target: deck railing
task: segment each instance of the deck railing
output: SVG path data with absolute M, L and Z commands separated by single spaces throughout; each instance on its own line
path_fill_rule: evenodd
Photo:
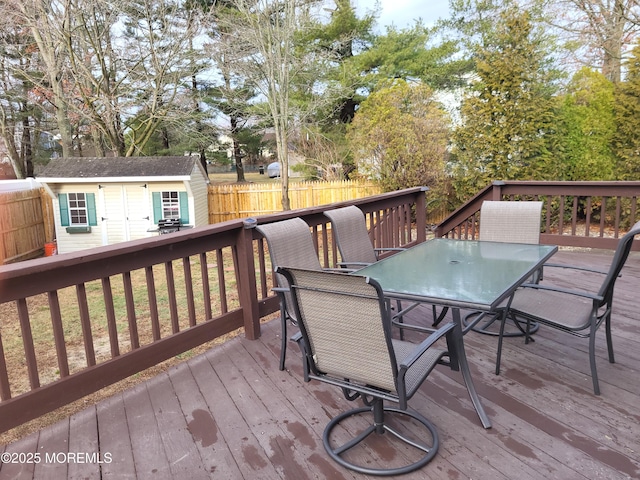
M 265 243 L 254 229 L 246 228 L 252 223 L 235 220 L 218 224 L 105 247 L 29 261 L 0 267 L 0 316 L 2 323 L 0 334 L 0 433 L 239 328 L 249 340 L 260 336 L 260 319 L 278 310 L 277 298 L 271 291 L 273 279 Z M 374 244 L 381 247 L 408 246 L 425 240 L 425 217 L 414 212 L 425 212 L 425 188 L 414 188 L 353 201 L 281 213 L 257 218 L 259 224 L 299 216 L 311 225 L 321 261 L 325 266 L 335 266 L 337 254 L 323 211 L 348 204 L 357 204 L 367 215 Z
M 227 222 L 90 250 L 0 266 L 0 433 L 234 330 L 242 329 L 246 338 L 255 339 L 260 335 L 260 319 L 278 310 L 277 298 L 271 291 L 273 279 L 265 242 L 240 219 Z M 614 248 L 617 239 L 639 216 L 637 209 L 640 182 L 592 183 L 497 182 L 477 196 L 437 227 L 435 235 L 459 238 L 477 237 L 478 213 L 482 200 L 519 200 L 540 199 L 544 201 L 542 242 L 555 244 Z M 366 213 L 375 247 L 410 246 L 426 240 L 425 189 L 415 188 L 351 201 L 258 217 L 258 224 L 299 216 L 311 226 L 322 265 L 335 266 L 338 256 L 323 211 L 348 204 L 356 204 Z M 596 234 L 580 234 L 581 227 Z
M 435 236 L 442 237 L 468 239 L 476 239 L 479 231 L 479 211 L 484 200 L 505 201 L 515 201 L 538 200 L 543 202 L 541 225 L 541 242 L 547 244 L 594 248 L 615 249 L 618 240 L 640 217 L 640 213 L 638 204 L 640 195 L 640 182 L 569 182 L 499 181 L 492 184 L 454 212 L 435 228 Z M 640 245 L 635 241 L 634 249 L 640 249 Z

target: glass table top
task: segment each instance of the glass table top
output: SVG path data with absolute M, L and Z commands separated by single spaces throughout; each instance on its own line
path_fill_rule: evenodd
M 378 281 L 387 296 L 403 298 L 456 307 L 490 310 L 494 308 L 506 298 L 536 270 L 557 251 L 557 246 L 442 239 L 433 239 L 379 261 L 355 272 L 352 274 L 370 277 Z

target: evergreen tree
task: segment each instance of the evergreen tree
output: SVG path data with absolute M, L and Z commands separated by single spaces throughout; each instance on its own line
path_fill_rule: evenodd
M 449 119 L 439 103 L 435 100 L 432 89 L 425 84 L 417 83 L 410 84 L 403 80 L 399 79 L 389 81 L 369 96 L 362 104 L 348 130 L 348 137 L 358 169 L 359 174 L 378 181 L 386 192 L 414 186 L 429 186 L 433 192 L 442 188 L 444 181 L 444 168 L 447 155 L 447 142 L 449 135 Z
M 617 128 L 613 143 L 615 152 L 617 156 L 617 177 L 622 180 L 640 180 L 640 41 L 634 48 L 630 57 L 626 64 L 627 73 L 626 80 L 619 85 L 616 92 L 615 113 Z
M 612 150 L 612 138 L 615 132 L 614 111 L 614 90 L 613 83 L 600 73 L 584 67 L 571 80 L 561 108 L 563 156 L 561 171 L 557 179 L 576 181 L 585 180 L 613 180 L 615 166 L 615 160 Z
M 495 31 L 485 35 L 476 55 L 477 76 L 470 92 L 461 104 L 461 124 L 453 134 L 453 152 L 456 156 L 453 167 L 454 186 L 460 199 L 466 199 L 494 180 L 541 179 L 552 175 L 554 160 L 549 149 L 553 138 L 554 106 L 552 82 L 544 51 L 544 39 L 535 32 L 528 13 L 510 7 L 502 13 L 499 21 L 494 23 Z

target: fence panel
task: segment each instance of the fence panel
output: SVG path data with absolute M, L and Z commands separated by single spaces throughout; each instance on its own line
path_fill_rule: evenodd
M 9 192 L 0 194 L 0 263 L 4 264 L 35 257 L 42 255 L 45 243 L 53 238 L 52 228 L 45 225 L 51 225 L 52 213 L 50 202 L 47 195 L 40 189 Z
M 209 223 L 212 224 L 224 221 L 281 212 L 282 208 L 280 183 L 256 183 L 243 185 L 209 185 Z M 380 189 L 376 184 L 353 181 L 336 181 L 332 182 L 294 182 L 289 184 L 289 196 L 292 209 L 306 208 L 326 204 L 351 200 L 381 193 Z

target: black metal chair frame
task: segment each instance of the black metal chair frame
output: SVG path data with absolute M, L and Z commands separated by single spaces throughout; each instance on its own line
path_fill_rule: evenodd
M 518 300 L 519 290 L 515 293 L 510 306 L 502 311 L 496 365 L 496 376 L 500 373 L 504 326 L 508 318 L 521 320 L 526 322 L 525 339 L 526 344 L 530 339 L 530 325 L 534 322 L 583 338 L 589 338 L 589 357 L 594 393 L 599 396 L 600 390 L 596 365 L 595 348 L 595 337 L 598 329 L 604 322 L 609 362 L 615 363 L 611 331 L 611 316 L 614 290 L 615 284 L 628 257 L 635 236 L 640 234 L 640 222 L 637 222 L 628 233 L 621 238 L 614 254 L 611 265 L 598 292 L 589 292 L 539 283 L 527 284 L 523 285 L 523 289 L 537 291 L 543 300 L 551 301 L 549 293 L 557 294 L 571 298 L 582 298 L 592 301 L 590 312 L 581 324 L 575 324 L 563 323 L 561 319 L 545 317 L 533 311 L 525 310 L 524 303 L 519 307 Z M 586 271 L 594 273 L 604 273 L 597 270 L 576 267 L 568 265 L 548 264 L 544 268 L 553 267 L 566 268 L 578 271 Z M 523 290 L 521 294 L 529 295 Z
M 324 429 L 323 444 L 328 454 L 340 465 L 363 474 L 386 476 L 403 474 L 421 468 L 433 459 L 437 452 L 439 444 L 438 434 L 434 426 L 418 412 L 409 410 L 407 403 L 437 364 L 449 365 L 454 371 L 459 368 L 454 336 L 454 323 L 448 323 L 426 338 L 421 344 L 417 345 L 391 338 L 391 320 L 380 285 L 374 279 L 331 272 L 320 272 L 278 266 L 276 271 L 287 277 L 299 322 L 300 333 L 296 337 L 303 355 L 304 381 L 317 380 L 340 387 L 346 399 L 352 401 L 361 398 L 366 406 L 347 411 L 333 418 Z M 349 380 L 355 376 L 349 366 L 329 374 L 319 366 L 328 356 L 332 356 L 332 368 L 341 360 L 316 345 L 329 341 L 334 349 L 344 341 L 344 333 L 335 338 L 331 326 L 341 321 L 350 326 L 357 322 L 352 312 L 357 310 L 360 320 L 368 314 L 363 312 L 364 308 L 346 308 L 355 301 L 377 301 L 379 314 L 377 318 L 366 318 L 367 331 L 377 326 L 383 330 L 386 344 L 386 353 L 380 356 L 380 364 L 385 367 L 385 361 L 393 373 L 395 387 L 391 389 L 377 385 L 364 375 L 368 380 Z M 372 434 L 390 434 L 421 452 L 422 456 L 418 461 L 403 466 L 391 468 L 378 468 L 354 464 L 342 456 Z M 408 416 L 421 424 L 431 438 L 431 446 L 416 441 L 394 430 L 384 419 L 387 414 Z M 373 415 L 370 426 L 343 445 L 333 446 L 332 431 L 344 421 L 354 416 Z M 363 332 L 350 331 L 348 343 L 353 345 L 345 355 L 351 359 L 363 352 Z M 332 313 L 325 313 L 324 307 L 319 307 L 326 298 L 326 302 L 337 302 L 334 311 L 339 312 L 340 318 L 331 318 Z M 447 350 L 434 347 L 435 343 L 442 338 L 446 338 Z M 411 352 L 406 358 L 397 358 L 398 347 Z M 398 408 L 385 406 L 384 401 L 397 402 Z M 318 333 L 318 325 L 322 325 L 322 339 Z M 368 303 L 368 313 L 373 307 Z

